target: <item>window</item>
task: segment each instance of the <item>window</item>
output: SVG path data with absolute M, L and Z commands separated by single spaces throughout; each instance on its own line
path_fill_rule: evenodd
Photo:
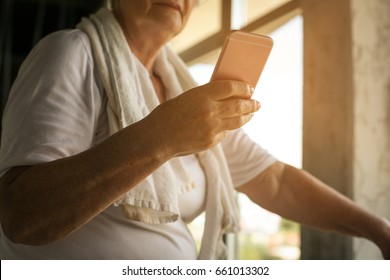
M 249 136 L 274 155 L 281 160 L 297 167 L 301 167 L 302 115 L 302 52 L 303 45 L 302 24 L 302 18 L 293 1 L 251 1 L 231 1 L 231 26 L 260 34 L 268 34 L 275 40 L 275 45 L 255 92 L 254 97 L 262 103 L 262 108 L 244 128 Z M 259 207 L 253 203 L 244 195 L 239 195 L 238 198 L 242 215 L 242 229 L 240 233 L 234 236 L 234 258 L 245 259 L 297 259 L 300 255 L 299 245 L 300 241 L 299 226 Z M 188 49 L 184 48 L 178 50 L 185 54 L 190 66 L 190 71 L 199 84 L 207 83 L 210 78 L 220 51 L 221 41 L 218 48 L 203 46 L 202 51 L 196 50 L 197 45 L 188 44 L 189 50 L 194 49 L 194 57 L 188 56 Z M 202 216 L 193 222 L 190 227 L 199 245 L 202 232 L 204 217 Z M 215 8 L 214 13 L 222 12 L 224 7 Z M 175 42 L 172 47 L 181 46 L 180 42 Z M 270 14 L 274 15 L 275 19 L 269 20 Z M 212 2 L 207 0 L 203 3 Z M 225 4 L 225 0 L 220 2 Z
M 275 40 L 274 47 L 255 92 L 254 97 L 262 103 L 262 108 L 244 128 L 247 134 L 279 159 L 296 167 L 301 167 L 302 155 L 301 145 L 302 141 L 302 43 L 302 19 L 300 15 L 289 21 L 269 35 Z M 238 234 L 239 242 L 239 258 L 244 259 L 297 259 L 300 255 L 299 245 L 300 241 L 299 226 L 276 215 L 270 213 L 251 203 L 247 197 L 239 194 L 239 201 L 242 213 L 242 231 Z

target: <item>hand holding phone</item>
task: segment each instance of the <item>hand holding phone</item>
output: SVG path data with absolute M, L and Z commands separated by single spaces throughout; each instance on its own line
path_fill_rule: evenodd
M 226 39 L 212 76 L 211 81 L 222 80 L 233 80 L 246 82 L 254 88 L 255 88 L 271 51 L 273 45 L 273 41 L 271 37 L 246 32 L 240 31 L 232 31 Z

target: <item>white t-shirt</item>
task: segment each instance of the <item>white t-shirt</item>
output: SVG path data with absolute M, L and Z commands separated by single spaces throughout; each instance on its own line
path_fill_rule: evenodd
M 98 144 L 109 136 L 106 108 L 107 99 L 96 67 L 93 60 L 90 44 L 87 36 L 79 30 L 68 30 L 54 33 L 43 39 L 32 51 L 23 64 L 11 91 L 3 119 L 2 142 L 0 152 L 0 174 L 4 174 L 9 169 L 16 166 L 29 166 L 58 159 L 80 153 Z M 204 210 L 206 187 L 204 173 L 195 156 L 187 156 L 184 160 L 189 173 L 197 184 L 196 188 L 188 193 L 181 195 L 179 203 L 181 216 L 177 222 L 163 225 L 150 225 L 132 221 L 123 217 L 118 207 L 111 206 L 93 219 L 89 223 L 63 239 L 44 246 L 29 246 L 12 243 L 1 231 L 0 248 L 0 259 L 196 259 L 197 254 L 194 240 L 186 225 Z M 277 160 L 251 140 L 241 129 L 230 133 L 222 143 L 235 186 L 239 186 L 255 177 Z

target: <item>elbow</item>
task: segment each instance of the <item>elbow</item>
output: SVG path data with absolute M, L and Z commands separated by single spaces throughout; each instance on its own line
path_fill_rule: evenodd
M 1 226 L 5 237 L 15 244 L 24 244 L 24 234 L 21 233 L 21 231 L 16 230 L 14 227 L 10 226 L 6 223 L 2 221 Z
M 11 242 L 15 244 L 19 244 L 30 245 L 29 243 L 30 238 L 30 234 L 26 226 L 23 226 L 23 223 L 13 219 L 8 214 L 5 218 L 2 212 L 1 217 L 1 224 L 2 230 L 6 238 L 8 238 Z
M 16 244 L 21 244 L 25 238 L 23 232 L 19 227 L 17 224 L 18 224 L 18 222 L 14 222 L 14 223 L 10 221 L 9 215 L 4 215 L 4 211 L 1 211 L 0 218 L 1 216 L 1 225 L 3 233 L 5 236 L 7 238 L 12 242 Z
M 31 214 L 22 207 L 23 203 L 18 198 L 18 188 L 12 184 L 26 168 L 22 167 L 20 168 L 12 168 L 0 178 L 0 223 L 3 235 L 12 242 L 16 244 L 27 244 L 31 233 Z
M 25 226 L 15 226 L 14 224 L 10 225 L 10 224 L 6 222 L 4 224 L 3 221 L 1 225 L 4 234 L 12 243 L 16 244 L 32 246 L 38 246 L 45 245 L 51 243 L 50 241 L 45 240 L 33 231 Z
M 4 193 L 2 191 L 0 198 L 1 198 L 0 205 L 0 220 L 2 231 L 6 238 L 12 242 L 16 244 L 22 244 L 26 238 L 26 231 L 23 226 L 23 224 L 20 220 L 15 213 L 14 209 L 10 206 L 9 199 L 5 199 Z
M 18 218 L 14 215 L 10 214 L 9 213 L 5 214 L 3 208 L 0 211 L 0 218 L 2 230 L 6 238 L 10 240 L 12 243 L 17 244 L 34 246 L 43 245 L 49 243 L 44 241 L 38 231 L 37 227 L 31 226 L 31 223 L 29 221 Z

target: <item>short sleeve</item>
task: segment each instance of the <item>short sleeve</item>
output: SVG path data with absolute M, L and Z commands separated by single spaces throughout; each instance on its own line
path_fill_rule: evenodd
M 222 144 L 233 181 L 236 188 L 246 183 L 261 173 L 278 160 L 255 142 L 245 133 L 243 129 L 239 129 L 229 133 L 229 134 L 222 142 Z
M 88 39 L 86 35 L 78 30 L 68 30 L 54 33 L 41 40 L 28 56 L 20 69 L 16 80 L 11 90 L 3 117 L 3 125 L 0 155 L 0 175 L 13 166 L 27 166 L 50 161 L 80 153 L 93 145 L 95 131 L 102 102 L 101 87 L 96 81 L 97 72 L 94 68 Z

